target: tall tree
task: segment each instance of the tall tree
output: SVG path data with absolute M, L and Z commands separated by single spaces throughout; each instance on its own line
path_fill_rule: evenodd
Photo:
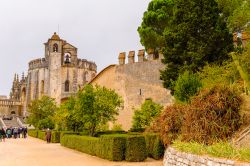
M 41 99 L 33 100 L 31 103 L 28 107 L 29 116 L 28 119 L 28 123 L 29 123 L 40 129 L 45 128 L 54 128 L 54 124 L 53 117 L 55 112 L 57 108 L 56 104 L 54 99 L 47 96 L 43 96 Z
M 122 101 L 121 97 L 114 91 L 106 88 L 104 87 L 100 87 L 98 86 L 94 87 L 91 85 L 86 85 L 83 90 L 78 92 L 78 94 L 76 98 L 75 111 L 76 120 L 83 123 L 85 128 L 89 130 L 90 131 L 90 135 L 93 136 L 98 126 L 104 125 L 105 124 L 109 121 L 114 121 L 118 112 L 119 106 L 121 105 Z
M 164 83 L 164 87 L 170 88 L 172 91 L 179 74 L 185 71 L 190 71 L 195 72 L 199 71 L 202 67 L 208 63 L 213 63 L 220 64 L 229 58 L 228 52 L 232 51 L 233 47 L 232 35 L 230 34 L 225 21 L 221 15 L 218 8 L 218 4 L 213 0 L 176 0 L 173 12 L 173 16 L 171 20 L 171 29 L 167 28 L 164 32 L 164 35 L 166 44 L 164 48 L 164 57 L 163 62 L 166 66 L 165 70 L 161 71 L 161 78 Z
M 165 29 L 169 27 L 170 29 L 170 18 L 171 20 L 173 13 L 172 9 L 173 11 L 174 0 L 152 0 L 149 4 L 147 11 L 145 12 L 143 17 L 143 21 L 138 29 L 139 34 L 140 36 L 141 42 L 145 47 L 147 49 L 161 50 L 161 48 L 165 46 L 165 42 L 163 34 Z

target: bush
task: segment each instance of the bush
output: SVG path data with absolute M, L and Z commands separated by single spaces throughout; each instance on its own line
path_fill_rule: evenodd
M 185 105 L 177 104 L 172 105 L 174 106 L 170 106 L 166 107 L 165 111 L 163 111 L 161 115 L 157 118 L 155 120 L 151 127 L 146 130 L 149 132 L 155 132 L 160 133 L 160 135 L 163 141 L 164 145 L 166 145 L 166 146 L 172 143 L 172 141 L 176 139 L 179 135 L 181 132 L 181 128 L 183 123 L 184 117 L 185 110 L 187 106 Z
M 60 134 L 60 139 L 62 139 L 64 135 L 79 135 L 79 132 L 67 131 L 61 131 Z
M 175 84 L 174 91 L 174 96 L 178 101 L 185 102 L 189 102 L 191 97 L 197 94 L 197 93 L 202 86 L 201 82 L 198 77 L 197 74 L 190 73 L 187 71 L 180 75 L 179 76 Z
M 99 137 L 103 135 L 114 134 L 125 134 L 128 132 L 124 131 L 115 131 L 110 130 L 106 131 L 102 131 L 96 132 L 94 136 L 97 137 Z
M 147 133 L 143 136 L 145 136 L 146 145 L 147 149 L 148 157 L 151 157 L 157 160 L 163 157 L 165 148 L 164 147 L 164 146 L 160 138 L 160 135 L 159 134 L 151 133 Z
M 52 143 L 60 143 L 60 131 L 52 131 L 51 140 Z
M 137 161 L 135 162 L 144 161 L 147 157 L 146 144 L 144 136 L 128 136 L 126 142 L 126 143 L 125 160 L 128 161 Z
M 38 138 L 38 130 L 28 130 L 28 135 L 35 138 Z
M 163 108 L 161 105 L 156 103 L 151 100 L 153 99 L 146 99 L 144 103 L 141 106 L 141 108 L 135 110 L 134 113 L 132 124 L 132 129 L 143 129 L 149 126 L 151 126 L 150 125 L 154 118 L 158 116 Z
M 39 130 L 38 133 L 38 137 L 37 138 L 44 140 L 46 140 L 46 134 L 45 133 L 47 132 Z
M 91 154 L 89 155 L 94 155 L 98 154 L 99 148 L 99 138 L 85 136 L 71 135 L 64 135 L 61 140 L 61 144 L 66 147 L 80 151 L 84 153 Z
M 127 135 L 117 134 L 115 135 L 102 135 L 100 138 L 100 146 L 99 153 L 97 154 L 99 157 L 107 159 L 113 161 L 121 161 L 125 159 L 125 157 L 124 152 L 125 154 L 126 139 Z
M 215 86 L 215 87 L 201 91 L 199 95 L 193 98 L 192 99 L 190 104 L 183 105 L 177 104 L 167 107 L 160 117 L 156 119 L 152 126 L 146 131 L 160 132 L 163 142 L 166 146 L 172 143 L 176 138 L 180 137 L 182 141 L 193 141 L 206 144 L 212 144 L 217 141 L 224 140 L 231 138 L 233 133 L 238 130 L 242 123 L 243 119 L 240 113 L 240 107 L 242 102 L 241 98 L 235 90 L 227 87 L 221 86 Z
M 242 100 L 235 90 L 222 86 L 216 86 L 212 88 L 202 91 L 197 97 L 193 98 L 191 103 L 190 108 L 185 111 L 184 122 L 182 126 L 182 132 L 181 136 L 183 141 L 193 141 L 206 144 L 212 144 L 220 140 L 226 140 L 231 137 L 234 132 L 238 130 L 242 123 L 242 119 L 240 113 L 240 107 L 242 103 Z

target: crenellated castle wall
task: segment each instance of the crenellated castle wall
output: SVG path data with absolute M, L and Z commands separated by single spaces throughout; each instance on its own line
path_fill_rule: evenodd
M 29 62 L 29 70 L 31 70 L 35 69 L 48 67 L 48 63 L 45 58 L 38 58 L 40 59 L 36 59 Z
M 117 123 L 121 124 L 125 130 L 129 130 L 132 125 L 132 118 L 134 113 L 134 109 L 139 108 L 144 101 L 148 98 L 152 98 L 154 102 L 161 104 L 164 106 L 172 103 L 172 97 L 169 90 L 164 89 L 162 83 L 160 79 L 160 70 L 164 69 L 165 65 L 161 63 L 161 56 L 156 56 L 152 54 L 145 55 L 145 50 L 139 50 L 137 54 L 138 60 L 135 60 L 136 52 L 134 51 L 130 51 L 127 57 L 125 52 L 119 54 L 119 65 L 111 65 L 107 67 L 98 74 L 91 82 L 92 86 L 96 84 L 115 90 L 123 99 L 124 103 L 121 110 L 119 111 L 119 115 L 117 118 Z

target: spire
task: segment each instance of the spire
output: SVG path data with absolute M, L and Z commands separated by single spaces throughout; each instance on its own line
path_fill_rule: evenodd
M 17 73 L 17 79 L 16 80 L 18 84 L 19 82 L 19 75 Z
M 24 77 L 24 72 L 22 72 L 22 80 L 26 79 Z
M 14 76 L 14 81 L 12 82 L 16 82 L 16 72 Z

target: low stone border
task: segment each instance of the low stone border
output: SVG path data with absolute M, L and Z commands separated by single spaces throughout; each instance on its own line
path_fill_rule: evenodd
M 163 165 L 166 166 L 250 166 L 250 163 L 240 163 L 236 161 L 232 160 L 222 159 L 205 156 L 201 156 L 178 151 L 172 147 L 168 147 L 164 154 Z

